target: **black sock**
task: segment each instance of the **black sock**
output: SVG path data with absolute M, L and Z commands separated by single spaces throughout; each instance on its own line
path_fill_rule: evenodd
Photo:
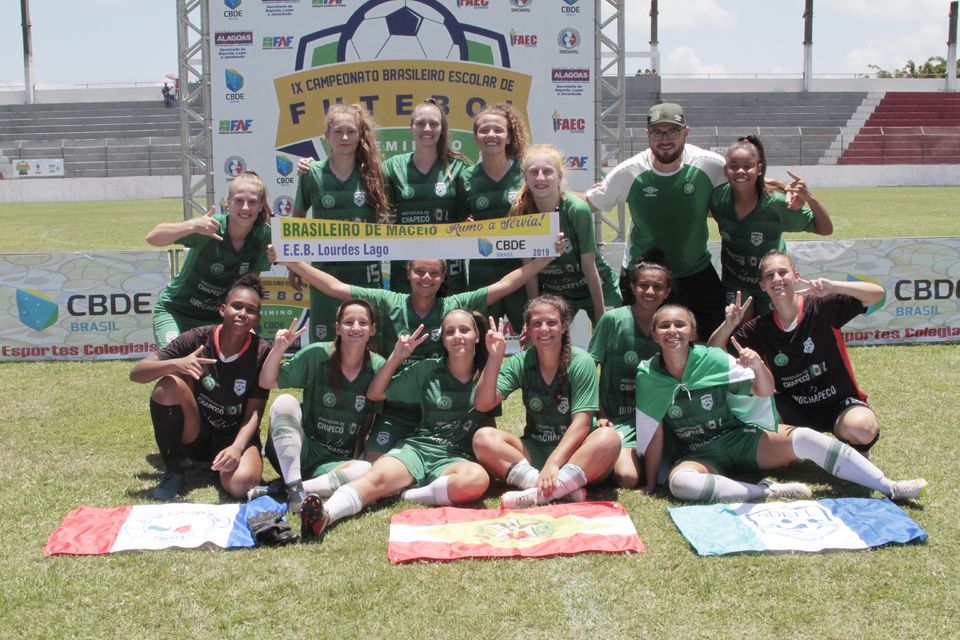
M 851 447 L 857 451 L 862 454 L 867 454 L 870 450 L 877 442 L 879 439 L 879 431 L 876 436 L 869 443 L 863 444 L 858 444 L 848 443 Z
M 179 405 L 161 405 L 151 398 L 150 403 L 150 409 L 156 441 L 162 458 L 168 470 L 182 473 L 183 461 L 185 457 L 185 451 L 181 441 L 184 425 L 184 418 L 182 410 Z

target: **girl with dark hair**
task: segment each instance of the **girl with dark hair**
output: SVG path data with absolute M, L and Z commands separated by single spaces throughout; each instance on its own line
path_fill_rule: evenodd
M 382 222 L 387 219 L 388 203 L 379 153 L 374 135 L 375 124 L 362 105 L 333 104 L 327 112 L 325 136 L 330 146 L 328 159 L 317 162 L 307 161 L 305 173 L 299 178 L 293 216 L 304 217 L 309 209 L 313 218 L 344 220 L 359 222 Z M 368 287 L 382 287 L 379 261 L 364 262 L 338 262 L 314 263 L 318 268 L 322 268 L 345 282 Z M 310 289 L 310 342 L 327 340 L 332 333 L 338 303 Z
M 249 274 L 237 280 L 229 290 L 219 309 L 222 324 L 200 326 L 185 331 L 165 347 L 139 361 L 131 370 L 130 380 L 141 383 L 157 381 L 150 398 L 150 410 L 156 441 L 166 469 L 152 496 L 159 500 L 170 500 L 178 494 L 185 483 L 184 466 L 187 459 L 211 461 L 210 469 L 219 473 L 220 484 L 227 493 L 236 498 L 244 497 L 248 490 L 259 483 L 262 473 L 259 427 L 268 394 L 258 383 L 259 374 L 270 347 L 252 331 L 259 321 L 263 293 L 258 276 Z
M 411 294 L 402 294 L 384 290 L 350 286 L 327 273 L 303 263 L 287 263 L 288 268 L 305 279 L 323 295 L 342 300 L 353 296 L 371 301 L 380 318 L 385 348 L 390 350 L 402 336 L 411 334 L 420 324 L 424 326 L 425 341 L 420 349 L 408 357 L 408 363 L 440 353 L 441 319 L 452 309 L 460 307 L 481 311 L 519 288 L 555 258 L 551 256 L 536 259 L 510 272 L 488 286 L 478 290 L 443 296 L 438 293 L 445 279 L 445 261 L 425 259 L 411 260 L 406 270 L 411 284 Z M 415 403 L 406 403 L 402 400 L 388 402 L 377 420 L 365 446 L 366 458 L 371 461 L 391 449 L 419 423 L 419 410 Z M 554 246 L 558 252 L 562 241 L 562 236 Z M 272 246 L 268 253 L 273 256 Z
M 768 478 L 756 484 L 738 481 L 727 476 L 730 472 L 778 469 L 800 460 L 809 460 L 835 477 L 872 489 L 898 501 L 917 498 L 928 484 L 922 479 L 892 481 L 855 449 L 810 428 L 779 425 L 771 397 L 775 389 L 774 377 L 757 352 L 733 339 L 736 358 L 719 348 L 693 344 L 697 328 L 692 313 L 685 306 L 665 305 L 654 314 L 653 335 L 661 353 L 642 363 L 637 373 L 637 423 L 638 449 L 643 451 L 647 463 L 647 483 L 655 482 L 662 449 L 667 445 L 678 460 L 669 474 L 670 493 L 680 500 L 739 502 L 772 498 L 782 500 L 811 499 L 811 489 L 800 483 L 778 483 Z
M 482 411 L 492 410 L 516 389 L 522 389 L 527 421 L 522 439 L 491 427 L 479 429 L 472 444 L 477 458 L 490 474 L 522 490 L 505 492 L 500 500 L 504 508 L 526 507 L 568 497 L 582 501 L 586 484 L 603 479 L 609 474 L 620 451 L 620 438 L 610 426 L 593 428 L 593 416 L 598 407 L 598 391 L 596 366 L 588 353 L 571 345 L 569 331 L 571 319 L 569 306 L 563 299 L 552 295 L 543 295 L 528 302 L 524 315 L 528 341 L 533 347 L 513 356 L 503 366 L 496 380 L 485 378 L 477 388 L 477 408 Z M 503 360 L 503 347 L 490 348 L 490 360 Z
M 275 399 L 270 410 L 268 456 L 276 460 L 285 484 L 289 511 L 298 513 L 306 493 L 316 493 L 327 498 L 339 486 L 362 475 L 370 468 L 370 463 L 357 458 L 379 404 L 367 400 L 366 390 L 375 373 L 383 366 L 384 358 L 369 351 L 369 340 L 376 332 L 376 316 L 372 307 L 366 300 L 351 297 L 339 306 L 335 326 L 336 337 L 333 342 L 311 343 L 287 360 L 282 360 L 286 351 L 307 328 L 294 329 L 296 321 L 289 328 L 279 330 L 258 379 L 262 388 L 299 388 L 303 390 L 302 404 L 291 394 L 282 394 Z M 253 488 L 247 498 L 252 499 L 268 492 L 267 486 Z
M 318 495 L 308 495 L 302 509 L 302 535 L 306 538 L 320 534 L 328 524 L 357 513 L 370 502 L 415 485 L 401 495 L 404 500 L 431 505 L 461 504 L 479 499 L 490 485 L 488 473 L 472 459 L 471 438 L 478 427 L 491 419 L 475 407 L 474 397 L 479 379 L 496 378 L 499 361 L 487 358 L 484 335 L 487 328 L 482 315 L 469 309 L 453 309 L 444 316 L 441 329 L 444 356 L 419 361 L 398 371 L 403 363 L 428 336 L 420 325 L 414 332 L 399 339 L 385 364 L 374 377 L 367 390 L 367 398 L 373 401 L 418 399 L 422 418 L 413 433 L 398 446 L 376 460 L 368 473 L 336 490 L 325 505 Z
M 414 108 L 411 118 L 411 131 L 415 147 L 413 152 L 393 156 L 384 162 L 383 170 L 392 216 L 396 224 L 418 224 L 458 222 L 465 218 L 458 207 L 461 186 L 460 175 L 470 165 L 465 156 L 449 147 L 449 124 L 443 109 L 434 99 L 426 99 Z M 446 260 L 446 285 L 448 293 L 459 293 L 467 290 L 465 261 L 461 259 Z M 399 293 L 410 293 L 410 285 L 405 273 L 406 261 L 392 261 L 390 275 L 390 289 Z
M 641 466 L 636 450 L 636 414 L 635 383 L 638 363 L 658 353 L 658 348 L 650 333 L 654 313 L 666 300 L 672 290 L 672 281 L 669 271 L 660 264 L 641 262 L 629 271 L 629 280 L 634 299 L 632 305 L 611 310 L 603 315 L 594 328 L 589 347 L 589 353 L 600 366 L 600 407 L 597 425 L 614 427 L 620 437 L 621 448 L 612 473 L 612 480 L 619 488 L 636 488 L 641 478 Z M 648 493 L 654 490 L 655 486 L 644 484 L 642 489 Z
M 264 183 L 256 173 L 247 171 L 232 180 L 228 188 L 227 214 L 215 214 L 214 206 L 203 216 L 180 222 L 159 224 L 145 236 L 149 244 L 160 247 L 176 242 L 190 249 L 179 271 L 159 294 L 154 306 L 153 323 L 155 341 L 158 348 L 163 348 L 188 329 L 215 324 L 227 290 L 238 277 L 248 273 L 256 274 L 270 268 L 265 251 L 270 241 L 269 219 L 271 214 Z
M 528 148 L 522 162 L 524 180 L 510 213 L 516 215 L 558 211 L 560 228 L 564 236 L 564 250 L 560 257 L 542 271 L 536 280 L 529 281 L 526 286 L 528 296 L 533 299 L 541 292 L 561 296 L 569 303 L 574 317 L 580 309 L 584 309 L 593 323 L 604 314 L 605 309 L 621 306 L 622 301 L 612 269 L 599 254 L 596 244 L 592 211 L 587 204 L 573 193 L 565 190 L 563 182 L 563 157 L 557 149 L 548 145 L 535 145 Z
M 784 250 L 783 232 L 806 231 L 819 235 L 830 235 L 833 230 L 832 222 L 826 210 L 810 191 L 803 179 L 788 172 L 794 182 L 788 185 L 765 178 L 767 167 L 763 145 L 757 136 L 748 135 L 740 138 L 727 149 L 725 171 L 728 183 L 716 187 L 711 194 L 710 209 L 718 225 L 721 237 L 722 282 L 727 304 L 732 304 L 739 290 L 743 298 L 752 297 L 753 307 L 747 309 L 746 320 L 753 316 L 753 309 L 762 314 L 770 309 L 770 298 L 760 290 L 757 274 L 760 258 L 771 249 Z
M 474 119 L 473 130 L 476 143 L 480 150 L 481 159 L 479 163 L 464 170 L 462 177 L 461 209 L 473 220 L 485 220 L 507 216 L 523 183 L 521 160 L 529 143 L 529 134 L 521 117 L 510 105 L 502 103 L 484 107 Z M 498 280 L 521 264 L 520 259 L 472 259 L 469 268 L 469 288 L 478 289 Z M 515 333 L 521 332 L 525 292 L 517 290 L 489 310 L 490 315 L 498 318 L 505 313 Z

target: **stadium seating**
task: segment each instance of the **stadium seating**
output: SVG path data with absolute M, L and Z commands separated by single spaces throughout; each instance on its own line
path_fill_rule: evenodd
M 764 142 L 769 164 L 784 165 L 818 164 L 867 96 L 866 92 L 813 92 L 809 93 L 785 92 L 649 94 L 633 95 L 630 90 L 631 79 L 627 79 L 626 131 L 627 155 L 638 152 L 647 146 L 645 120 L 649 107 L 657 101 L 676 102 L 683 106 L 691 129 L 688 142 L 710 149 L 724 150 L 740 136 L 750 133 L 759 135 Z
M 887 92 L 864 125 L 857 133 L 838 160 L 838 164 L 960 164 L 960 95 L 948 93 Z
M 6 156 L 11 163 L 21 159 L 63 158 L 66 177 L 92 177 L 156 175 L 178 175 L 181 170 L 179 115 L 176 109 L 166 108 L 158 101 L 130 102 L 6 105 L 0 106 L 0 156 Z

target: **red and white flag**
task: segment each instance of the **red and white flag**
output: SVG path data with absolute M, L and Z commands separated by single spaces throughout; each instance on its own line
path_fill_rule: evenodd
M 588 552 L 603 553 L 644 553 L 645 549 L 628 514 L 620 504 L 612 502 L 588 502 L 559 504 L 520 510 L 481 510 L 449 507 L 406 510 L 391 518 L 387 558 L 394 564 L 420 560 L 440 560 L 445 561 L 468 558 L 510 557 L 514 558 L 568 555 Z

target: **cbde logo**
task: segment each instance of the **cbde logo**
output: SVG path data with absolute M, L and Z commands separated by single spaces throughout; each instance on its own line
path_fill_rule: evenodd
M 242 4 L 242 0 L 224 0 L 224 4 L 226 9 L 223 13 L 224 17 L 231 19 L 238 19 L 243 17 L 243 11 L 239 9 L 240 5 Z
M 275 155 L 275 163 L 277 171 L 281 177 L 276 179 L 277 184 L 286 185 L 291 185 L 295 183 L 295 178 L 291 176 L 294 169 L 294 163 L 286 157 L 281 155 Z
M 564 4 L 561 7 L 561 13 L 565 15 L 571 15 L 580 13 L 580 8 L 581 7 L 577 6 L 578 0 L 564 0 Z
M 150 298 L 152 294 L 148 292 L 141 292 L 131 295 L 124 293 L 71 295 L 67 298 L 66 309 L 70 318 L 83 318 L 83 320 L 72 320 L 69 325 L 70 332 L 113 331 L 119 328 L 116 320 L 88 320 L 87 317 L 130 315 L 128 314 L 145 315 L 152 313 Z M 59 305 L 44 293 L 34 290 L 16 289 L 16 301 L 19 320 L 27 327 L 39 332 L 48 328 L 59 320 Z
M 244 100 L 244 94 L 240 92 L 244 85 L 244 76 L 238 70 L 231 68 L 225 68 L 225 83 L 228 90 L 224 97 L 229 102 L 238 102 Z

